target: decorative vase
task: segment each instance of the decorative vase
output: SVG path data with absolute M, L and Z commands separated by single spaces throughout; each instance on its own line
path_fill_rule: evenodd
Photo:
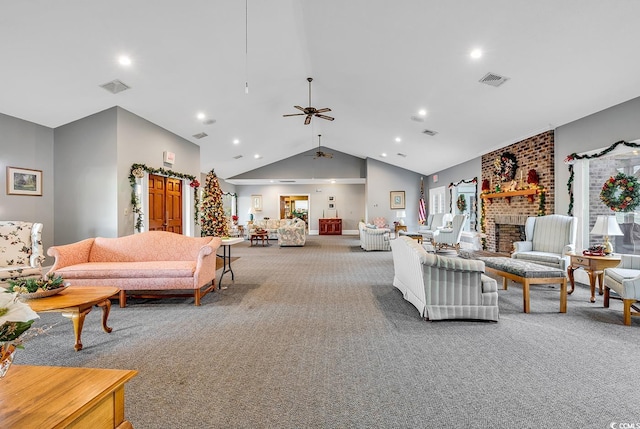
M 11 344 L 12 345 L 5 345 L 3 344 L 0 348 L 0 358 L 1 356 L 0 365 L 0 378 L 4 377 L 8 371 L 10 367 L 13 362 L 16 350 L 15 346 Z

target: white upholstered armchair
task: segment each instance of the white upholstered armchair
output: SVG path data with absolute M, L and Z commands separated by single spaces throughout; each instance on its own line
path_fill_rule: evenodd
M 390 243 L 390 228 L 372 228 L 367 226 L 364 222 L 360 222 L 359 224 L 360 244 L 361 248 L 366 251 L 379 250 L 387 251 L 391 250 Z
M 454 248 L 458 253 L 460 246 L 460 241 L 464 225 L 467 218 L 467 214 L 458 214 L 453 217 L 451 228 L 445 228 L 434 231 L 432 241 L 433 246 L 438 250 L 445 248 Z
M 512 258 L 526 260 L 530 262 L 566 270 L 569 263 L 570 258 L 567 254 L 575 251 L 575 247 L 577 231 L 577 218 L 563 215 L 551 215 L 527 218 L 525 225 L 525 241 L 514 242 L 514 251 L 511 256 Z
M 631 325 L 631 315 L 640 316 L 640 310 L 634 304 L 640 300 L 640 255 L 629 255 L 623 254 L 619 265 L 614 268 L 606 268 L 604 271 L 604 284 L 605 288 L 604 299 L 604 307 L 609 307 L 609 301 L 611 297 L 610 290 L 613 290 L 623 302 L 623 320 L 625 325 Z
M 43 249 L 41 236 L 43 225 L 42 223 L 36 223 L 17 221 L 0 221 L 0 287 L 4 287 L 8 285 L 8 281 L 23 278 L 37 278 L 42 276 L 42 270 L 41 265 L 44 259 Z

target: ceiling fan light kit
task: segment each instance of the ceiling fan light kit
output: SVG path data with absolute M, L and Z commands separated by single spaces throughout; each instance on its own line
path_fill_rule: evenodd
M 309 98 L 308 107 L 303 107 L 296 105 L 293 107 L 295 108 L 303 112 L 303 113 L 284 114 L 283 117 L 296 116 L 306 116 L 304 123 L 305 125 L 309 125 L 313 116 L 315 116 L 327 120 L 332 121 L 336 118 L 322 114 L 332 110 L 329 108 L 325 108 L 317 109 L 311 106 L 311 83 L 313 80 L 310 76 L 307 80 L 309 84 Z

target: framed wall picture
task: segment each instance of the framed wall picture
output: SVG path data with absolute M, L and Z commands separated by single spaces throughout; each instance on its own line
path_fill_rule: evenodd
M 262 211 L 262 195 L 252 195 L 251 198 L 252 203 L 252 207 L 256 212 L 261 211 Z
M 329 209 L 335 209 L 335 204 L 333 203 L 329 203 L 328 206 Z
M 335 202 L 335 196 L 329 196 L 328 199 L 329 202 L 331 203 Z
M 7 172 L 6 187 L 7 195 L 42 196 L 42 171 L 22 168 L 12 167 L 7 166 Z
M 390 208 L 393 209 L 405 209 L 405 191 L 391 191 L 390 194 Z

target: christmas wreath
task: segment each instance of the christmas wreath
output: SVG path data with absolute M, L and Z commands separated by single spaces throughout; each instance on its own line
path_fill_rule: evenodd
M 640 184 L 637 179 L 633 176 L 622 173 L 618 173 L 615 177 L 610 177 L 604 184 L 600 196 L 601 201 L 612 210 L 618 212 L 629 212 L 634 210 L 640 203 Z
M 466 200 L 464 195 L 459 195 L 457 199 L 457 203 L 456 203 L 458 210 L 462 213 L 464 213 L 467 207 L 467 205 Z
M 494 164 L 494 172 L 496 177 L 499 182 L 506 182 L 514 180 L 516 172 L 518 166 L 516 157 L 512 153 L 506 152 L 502 154 L 502 156 L 495 159 Z

